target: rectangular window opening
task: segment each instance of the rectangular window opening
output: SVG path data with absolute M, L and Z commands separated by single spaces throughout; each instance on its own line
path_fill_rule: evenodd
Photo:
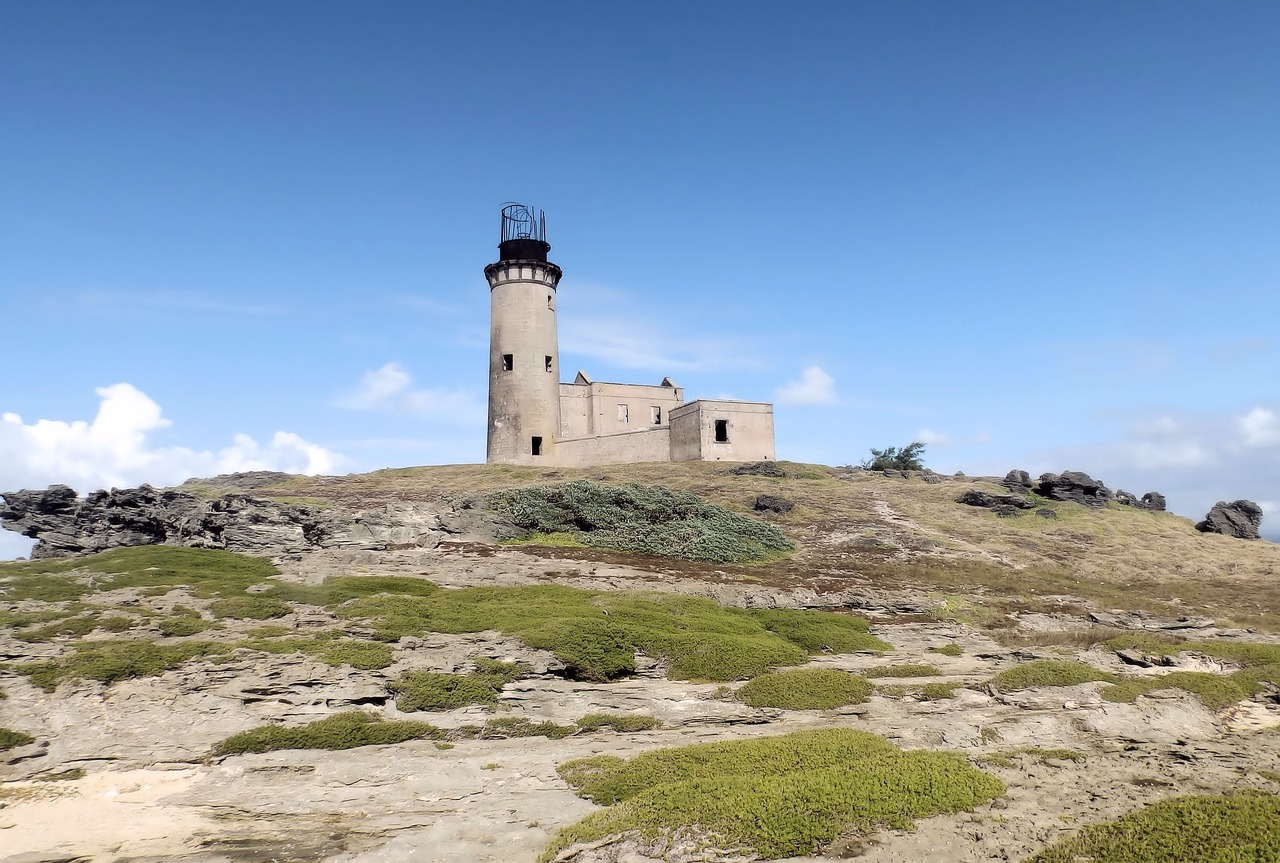
M 624 424 L 629 423 L 629 409 L 627 404 L 619 404 L 617 407 L 617 417 L 619 422 Z
M 513 371 L 513 354 L 502 354 L 502 371 Z
M 542 446 L 543 438 L 540 436 L 532 436 L 531 443 L 531 454 L 534 456 L 538 456 L 542 455 Z
M 549 373 L 553 370 L 552 356 L 546 354 L 545 359 L 545 371 Z
M 656 425 L 661 424 L 661 407 L 657 406 L 651 406 L 651 424 Z
M 728 420 L 714 420 L 715 442 L 721 443 L 728 442 Z

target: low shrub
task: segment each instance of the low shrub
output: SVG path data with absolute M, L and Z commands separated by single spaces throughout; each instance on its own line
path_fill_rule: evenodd
M 811 654 L 829 653 L 884 652 L 891 650 L 891 646 L 868 633 L 869 625 L 865 620 L 847 615 L 815 610 L 783 609 L 745 609 L 740 612 L 759 623 L 765 629 L 801 647 Z
M 0 727 L 0 752 L 35 742 L 35 738 L 30 735 L 23 732 L 11 729 Z
M 957 657 L 963 655 L 964 651 L 960 645 L 954 643 L 950 643 L 940 647 L 931 647 L 928 651 L 951 657 Z
M 176 667 L 194 657 L 220 655 L 229 652 L 229 646 L 213 642 L 189 642 L 170 645 L 162 645 L 136 640 L 112 640 L 77 644 L 71 656 L 53 661 L 13 665 L 12 669 L 27 676 L 32 684 L 48 692 L 54 691 L 60 682 L 67 679 L 85 679 L 109 684 L 122 680 L 156 675 Z
M 427 723 L 414 721 L 386 721 L 377 716 L 360 711 L 350 711 L 333 715 L 301 727 L 263 726 L 231 736 L 216 744 L 213 750 L 215 756 L 250 753 L 260 753 L 284 749 L 311 749 L 340 750 L 371 745 L 384 745 L 419 739 L 441 739 L 445 732 Z
M 1114 702 L 1134 702 L 1138 696 L 1162 689 L 1179 689 L 1196 695 L 1205 706 L 1213 710 L 1220 710 L 1248 697 L 1250 691 L 1232 678 L 1209 673 L 1181 671 L 1156 676 L 1127 680 L 1103 688 L 1100 694 L 1106 700 Z
M 941 672 L 937 667 L 926 664 L 899 664 L 872 668 L 863 671 L 862 676 L 869 678 L 905 678 L 938 676 Z
M 934 682 L 926 684 L 918 691 L 918 696 L 925 700 L 934 700 L 949 699 L 955 697 L 955 691 L 960 685 L 953 683 Z
M 479 739 L 504 739 L 539 736 L 555 739 L 566 737 L 578 729 L 574 726 L 561 726 L 549 721 L 536 722 L 524 717 L 501 717 L 487 720 L 479 735 Z
M 660 726 L 661 722 L 653 716 L 637 714 L 619 714 L 593 713 L 582 716 L 575 722 L 579 730 L 586 732 L 593 732 L 608 728 L 616 732 L 629 733 L 650 730 Z
M 298 653 L 312 656 L 332 666 L 350 665 L 355 668 L 365 670 L 382 669 L 392 664 L 393 648 L 388 644 L 353 638 L 343 638 L 336 631 L 309 636 L 253 638 L 239 642 L 232 647 L 276 654 Z
M 750 706 L 792 709 L 828 709 L 865 701 L 874 688 L 866 679 L 844 671 L 829 669 L 800 669 L 760 675 L 736 691 L 737 698 Z
M 559 832 L 540 859 L 545 863 L 569 846 L 635 830 L 646 842 L 680 841 L 740 849 L 763 860 L 810 855 L 839 836 L 884 828 L 909 829 L 916 818 L 969 809 L 1004 794 L 1001 781 L 975 768 L 953 753 L 926 751 L 903 752 L 878 736 L 848 729 L 823 729 L 760 739 L 713 743 L 646 752 L 627 761 L 611 756 L 595 756 L 561 764 L 557 771 L 580 795 L 606 808 Z
M 1137 650 L 1144 653 L 1162 656 L 1174 656 L 1183 652 L 1196 652 L 1221 659 L 1236 662 L 1246 667 L 1280 664 L 1280 644 L 1215 641 L 1179 641 L 1148 634 L 1129 634 L 1107 640 L 1104 645 L 1113 650 Z
M 1117 682 L 1120 678 L 1116 675 L 1105 672 L 1084 663 L 1072 660 L 1037 660 L 1019 665 L 1001 672 L 988 682 L 1001 692 L 1011 692 L 1037 687 L 1069 686 L 1094 681 Z
M 403 711 L 443 711 L 474 704 L 494 705 L 503 686 L 528 672 L 528 666 L 521 663 L 504 663 L 491 660 L 477 660 L 477 671 L 464 675 L 427 672 L 408 672 L 389 685 L 390 691 L 396 695 L 396 706 Z
M 179 615 L 162 619 L 156 624 L 162 636 L 171 637 L 183 637 L 193 635 L 213 628 L 217 625 L 198 616 Z
M 235 596 L 217 600 L 212 603 L 210 609 L 215 617 L 220 618 L 263 620 L 280 618 L 292 612 L 294 608 L 286 602 L 264 595 L 253 595 Z
M 529 487 L 492 492 L 487 501 L 497 510 L 507 513 L 518 526 L 532 533 L 572 536 L 589 546 L 717 563 L 739 563 L 775 558 L 795 547 L 774 525 L 732 512 L 686 492 L 674 492 L 662 486 L 629 485 L 621 487 L 605 486 L 582 479 L 560 485 Z
M 1073 863 L 1084 859 L 1095 863 L 1185 863 L 1192 861 L 1227 863 L 1280 860 L 1280 796 L 1252 791 L 1224 796 L 1190 796 L 1161 801 L 1111 822 L 1084 827 L 1076 835 L 1060 841 L 1030 858 L 1026 863 Z

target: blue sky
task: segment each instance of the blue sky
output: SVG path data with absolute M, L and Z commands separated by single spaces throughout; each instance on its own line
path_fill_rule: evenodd
M 776 400 L 778 457 L 835 464 L 861 461 L 869 448 L 927 440 L 927 464 L 941 471 L 1083 470 L 1128 491 L 1163 490 L 1175 512 L 1198 517 L 1217 499 L 1254 498 L 1272 513 L 1264 529 L 1280 531 L 1280 392 L 1276 332 L 1280 311 L 1280 52 L 1280 7 L 1273 3 L 750 3 L 549 4 L 44 2 L 0 5 L 0 434 L 0 488 L 178 482 L 189 474 L 256 466 L 343 473 L 391 466 L 483 460 L 488 297 L 481 269 L 495 257 L 500 204 L 515 199 L 546 209 L 553 259 L 565 269 L 559 300 L 563 371 L 585 368 L 596 380 L 656 382 L 668 374 L 696 396 Z

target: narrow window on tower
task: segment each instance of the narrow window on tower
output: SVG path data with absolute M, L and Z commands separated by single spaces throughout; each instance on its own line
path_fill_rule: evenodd
M 617 417 L 619 422 L 625 424 L 629 423 L 629 410 L 627 404 L 619 404 L 617 407 Z
M 540 436 L 532 436 L 531 443 L 531 454 L 534 456 L 542 456 L 542 444 L 543 438 Z
M 553 295 L 549 293 L 547 296 L 547 308 L 554 311 L 553 299 Z
M 546 354 L 545 359 L 545 371 L 549 373 L 553 371 L 552 362 L 552 356 Z
M 658 406 L 651 406 L 651 425 L 661 425 L 661 408 Z
M 729 441 L 728 432 L 728 420 L 714 420 L 715 442 L 722 443 Z
M 502 354 L 502 371 L 513 371 L 513 354 Z

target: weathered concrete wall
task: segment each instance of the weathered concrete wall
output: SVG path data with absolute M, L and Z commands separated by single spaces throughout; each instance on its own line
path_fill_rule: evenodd
M 675 386 L 627 384 L 603 382 L 584 382 L 580 380 L 573 383 L 560 385 L 561 403 L 561 437 L 572 437 L 619 433 L 669 424 L 668 413 L 683 402 L 683 389 Z
M 719 400 L 698 400 L 675 408 L 671 413 L 671 461 L 701 460 L 748 461 L 775 460 L 773 405 L 765 403 Z M 726 441 L 717 440 L 717 423 L 724 423 Z
M 556 463 L 564 466 L 583 467 L 605 464 L 621 464 L 641 462 L 665 462 L 671 460 L 670 429 L 664 427 L 645 429 L 608 435 L 586 437 L 558 441 L 556 448 Z
M 489 363 L 489 405 L 487 457 L 488 463 L 551 463 L 555 440 L 560 434 L 560 389 L 555 297 L 561 271 L 556 265 L 534 261 L 504 261 L 489 265 L 484 272 L 491 288 L 491 339 Z M 541 438 L 542 456 L 532 455 L 533 436 Z

